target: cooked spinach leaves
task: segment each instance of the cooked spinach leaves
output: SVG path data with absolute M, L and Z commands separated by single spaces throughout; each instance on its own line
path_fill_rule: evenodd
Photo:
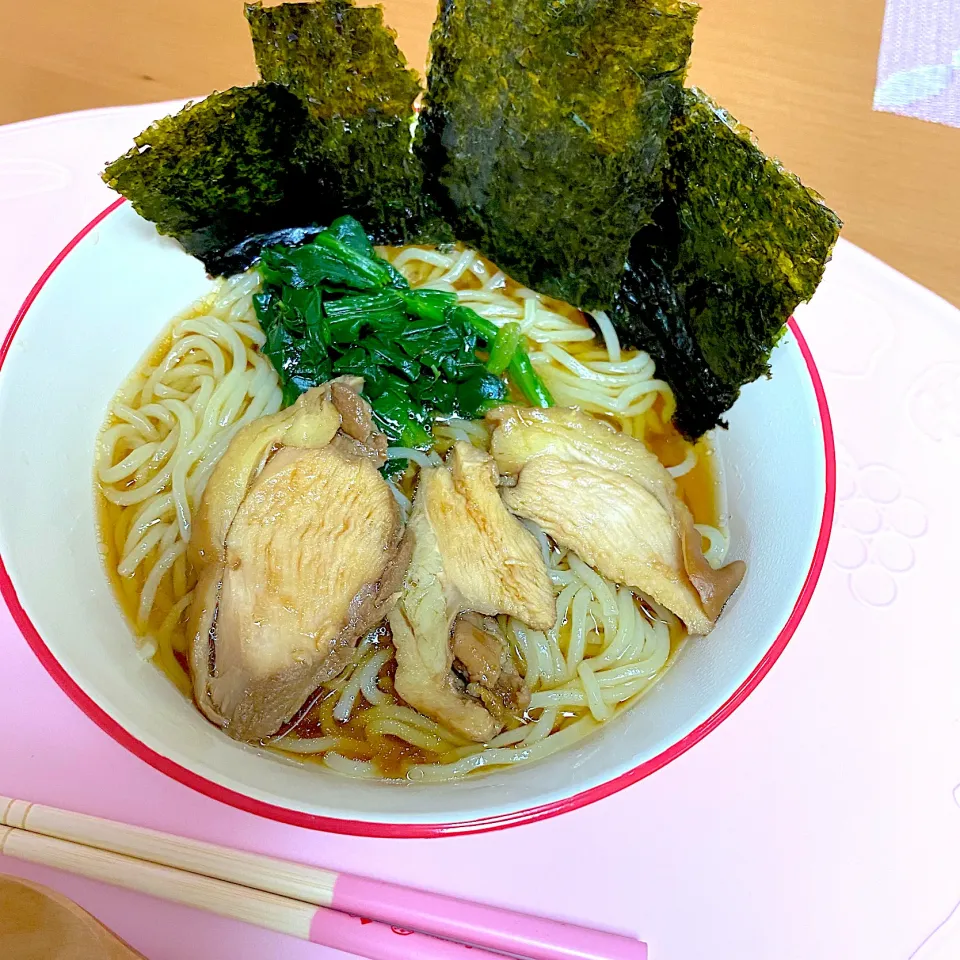
M 297 249 L 281 246 L 266 248 L 258 266 L 263 288 L 254 297 L 255 311 L 267 338 L 263 350 L 278 371 L 287 405 L 308 388 L 347 373 L 365 378 L 364 394 L 370 403 L 377 423 L 393 445 L 427 449 L 432 443 L 432 423 L 437 416 L 477 418 L 508 395 L 504 369 L 532 404 L 549 405 L 550 397 L 517 339 L 504 346 L 502 329 L 457 303 L 455 294 L 432 290 L 412 290 L 399 272 L 376 254 L 361 225 L 352 217 L 343 217 Z M 503 368 L 493 372 L 478 356 L 478 347 L 496 355 Z

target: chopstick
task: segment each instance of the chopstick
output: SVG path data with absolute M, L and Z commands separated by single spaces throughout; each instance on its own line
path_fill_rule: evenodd
M 21 859 L 28 859 L 198 907 L 376 959 L 460 957 L 462 953 L 436 952 L 438 942 L 443 950 L 465 951 L 461 943 L 533 960 L 647 960 L 647 946 L 636 939 L 492 907 L 257 854 L 0 796 L 0 852 Z M 327 936 L 369 933 L 374 925 L 404 953 L 363 953 L 372 946 L 348 945 L 315 939 L 327 929 Z M 159 879 L 169 874 L 176 878 L 192 877 L 186 888 L 197 892 L 195 900 L 177 897 L 179 880 Z M 396 936 L 390 928 L 418 931 L 423 937 Z M 471 960 L 491 955 L 472 949 Z M 117 868 L 112 875 L 103 857 Z M 93 852 L 93 859 L 72 848 Z M 148 872 L 151 866 L 166 873 Z M 68 850 L 50 843 L 67 844 Z M 370 918 L 363 924 L 356 917 Z
M 142 860 L 16 828 L 0 826 L 0 852 L 9 857 L 47 866 L 266 928 L 373 960 L 470 960 L 504 960 L 503 955 L 475 949 L 457 943 L 403 930 L 285 897 Z

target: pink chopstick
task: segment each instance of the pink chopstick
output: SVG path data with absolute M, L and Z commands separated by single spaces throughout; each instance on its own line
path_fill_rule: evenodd
M 3 841 L 3 853 L 36 848 L 23 834 L 81 845 L 101 855 L 189 873 L 197 882 L 224 883 L 236 890 L 284 901 L 295 918 L 293 935 L 380 960 L 421 957 L 425 960 L 452 960 L 463 955 L 464 943 L 480 949 L 469 954 L 473 960 L 482 960 L 490 950 L 532 960 L 647 960 L 647 945 L 631 937 L 604 932 L 372 880 L 184 838 L 0 796 L 0 836 L 5 826 L 15 828 Z M 113 882 L 108 874 L 96 877 Z
M 452 898 L 379 881 L 340 874 L 335 882 L 332 906 L 337 910 L 375 917 L 387 924 L 398 924 L 435 935 L 534 960 L 647 960 L 647 946 L 633 938 Z

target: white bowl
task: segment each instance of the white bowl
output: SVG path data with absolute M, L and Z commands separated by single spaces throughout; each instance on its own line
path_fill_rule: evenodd
M 255 813 L 303 826 L 375 836 L 431 836 L 501 827 L 548 817 L 604 797 L 648 775 L 691 747 L 731 713 L 768 671 L 795 630 L 814 589 L 829 539 L 834 497 L 834 450 L 825 398 L 814 364 L 795 324 L 774 354 L 772 379 L 746 387 L 718 441 L 727 480 L 733 555 L 747 560 L 747 575 L 711 636 L 688 644 L 670 671 L 650 693 L 587 740 L 542 761 L 450 784 L 426 785 L 350 780 L 316 766 L 301 767 L 231 740 L 202 717 L 157 669 L 141 660 L 110 589 L 98 554 L 93 495 L 93 444 L 110 398 L 167 321 L 210 288 L 203 268 L 120 201 L 87 225 L 45 272 L 26 300 L 0 353 L 0 434 L 7 454 L 0 477 L 0 586 L 17 623 L 41 662 L 77 705 L 115 739 L 153 766 L 205 794 Z

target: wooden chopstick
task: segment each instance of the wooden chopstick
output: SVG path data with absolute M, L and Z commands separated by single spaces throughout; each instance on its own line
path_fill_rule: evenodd
M 0 826 L 0 853 L 11 858 L 57 868 L 75 874 L 206 911 L 374 960 L 503 960 L 503 956 L 452 942 L 362 919 L 297 900 L 88 846 L 16 828 Z
M 321 906 L 332 907 L 338 874 L 332 871 L 258 854 L 250 853 L 117 822 L 0 796 L 0 824 L 66 840 L 250 887 Z
M 0 824 L 53 838 L 209 878 L 323 908 L 389 925 L 534 960 L 647 960 L 647 945 L 633 938 L 531 916 L 275 858 L 236 850 L 142 828 L 0 796 Z M 469 955 L 475 960 L 483 956 L 474 951 Z

